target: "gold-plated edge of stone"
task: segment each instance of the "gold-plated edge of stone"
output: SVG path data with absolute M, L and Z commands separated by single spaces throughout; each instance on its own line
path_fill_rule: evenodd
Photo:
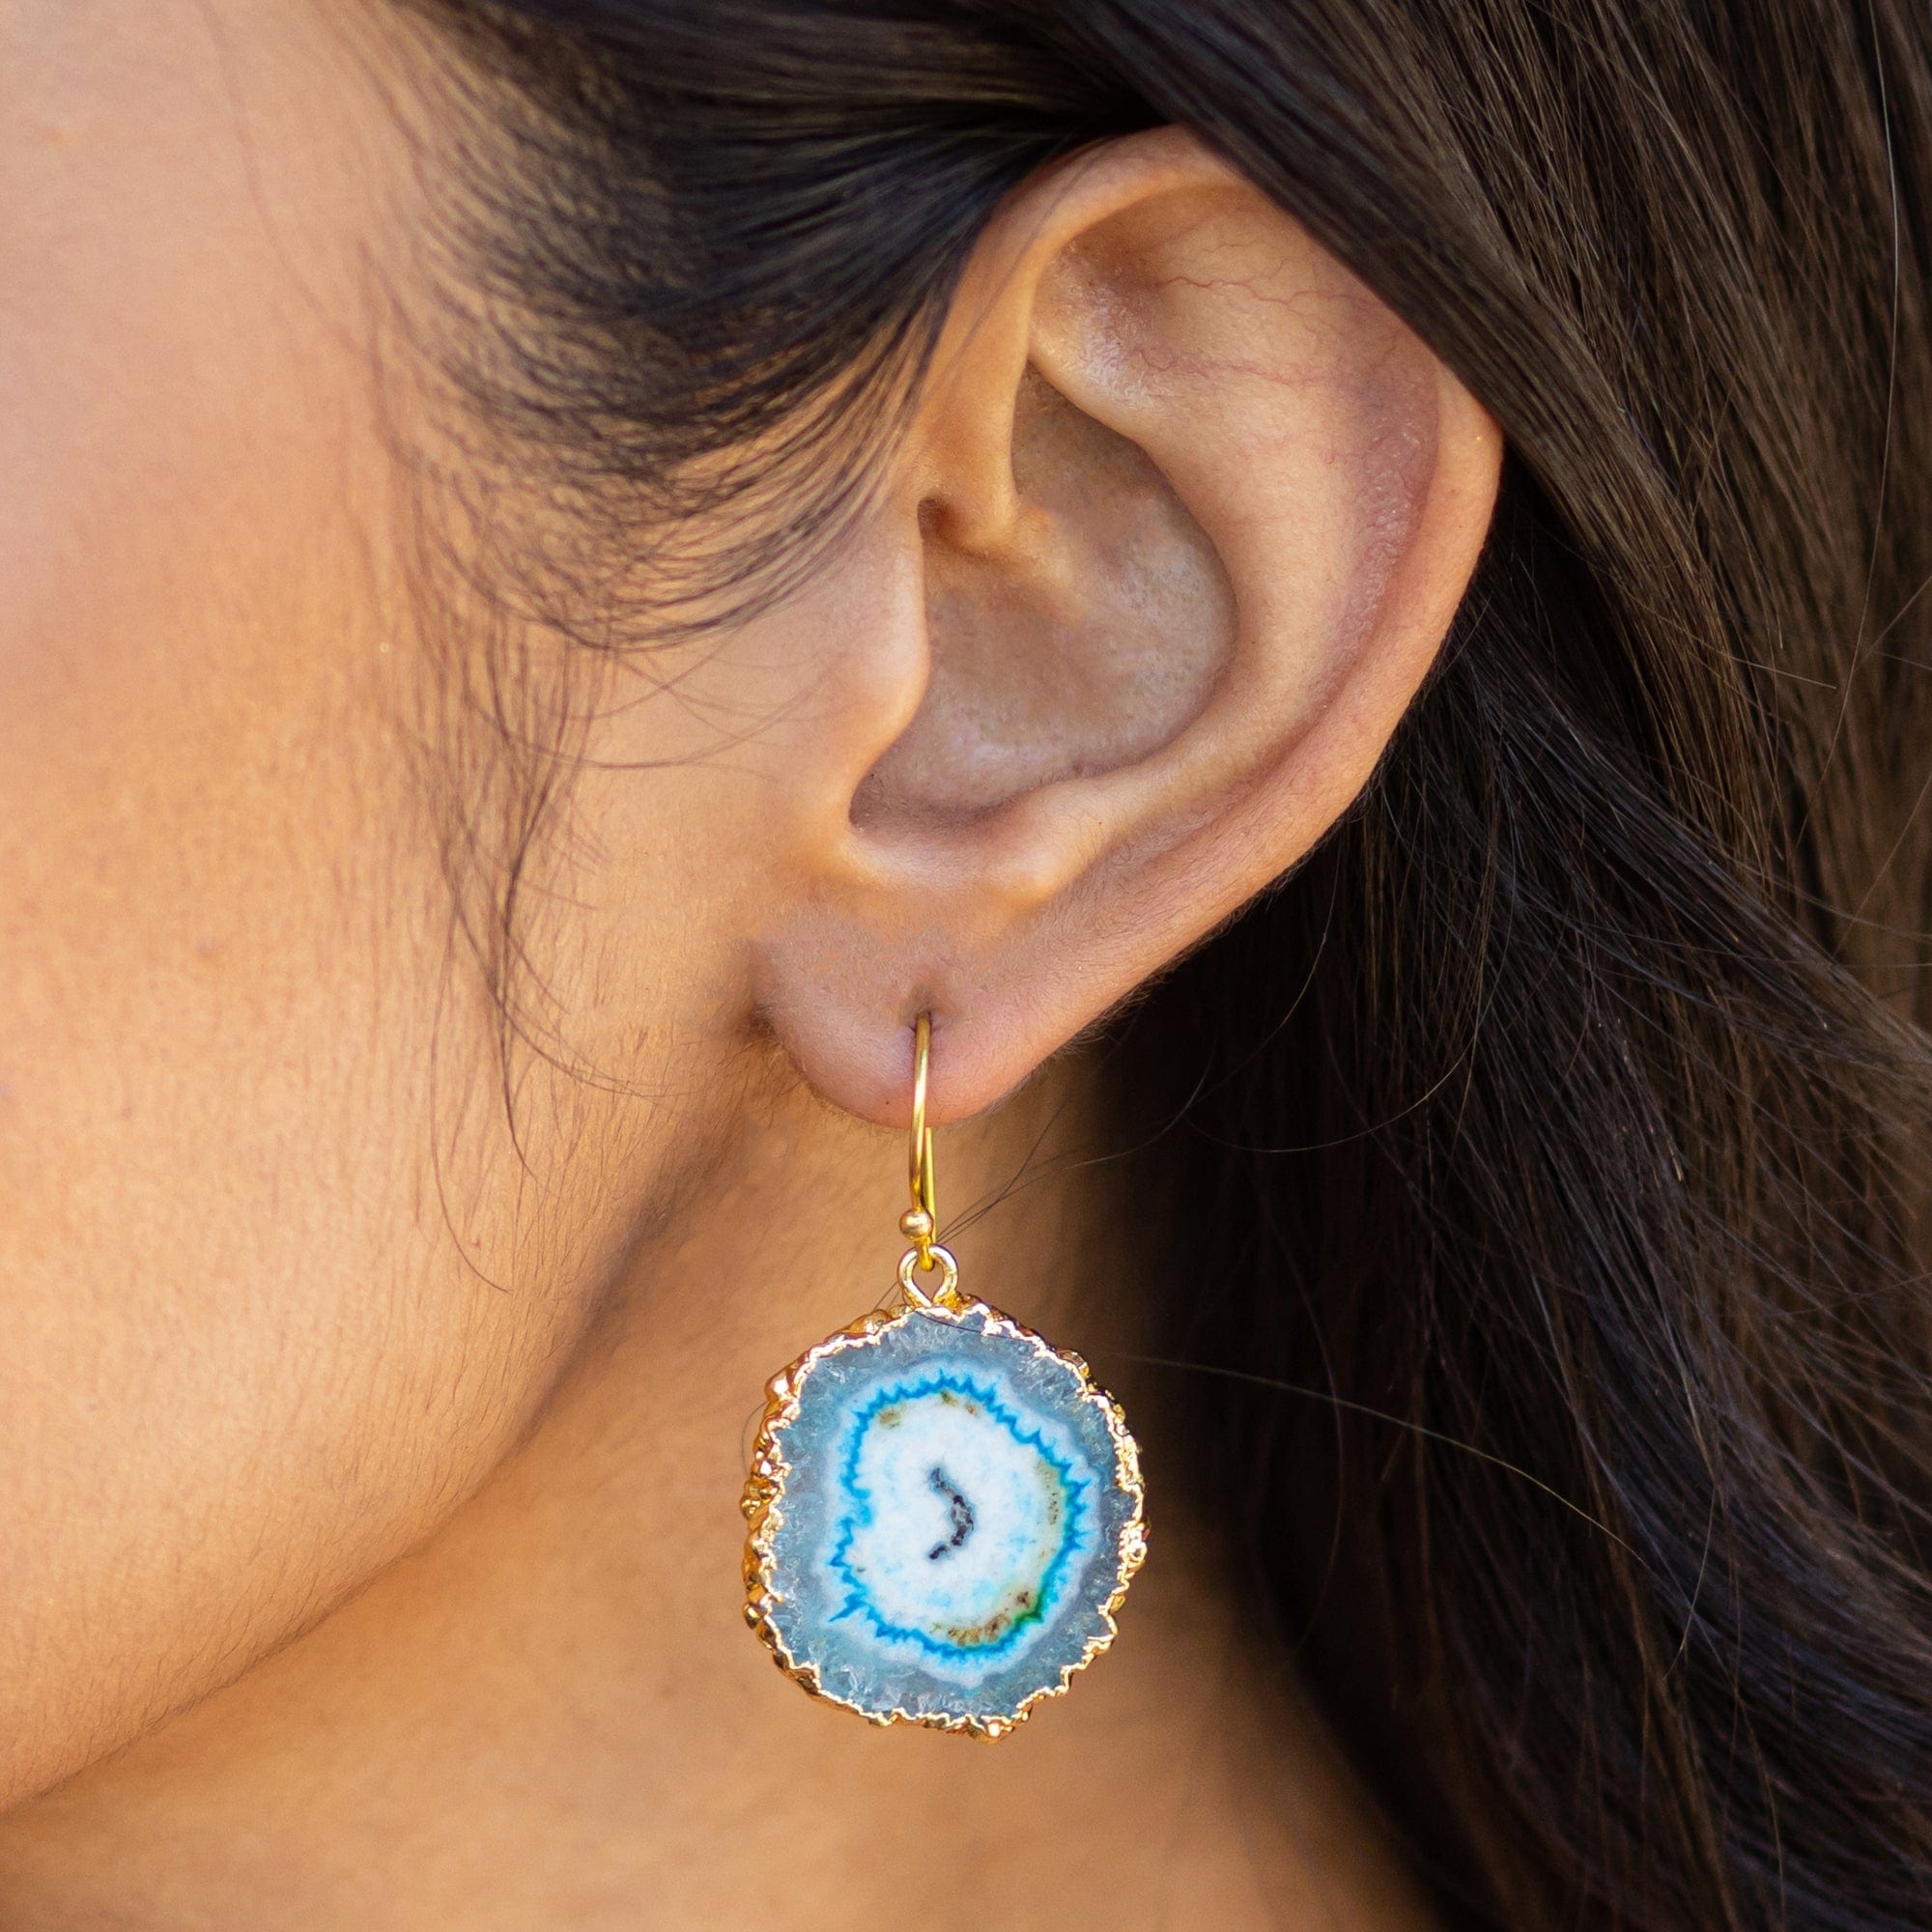
M 1138 1448 L 1120 1406 L 1094 1378 L 1087 1363 L 982 1301 L 957 1296 L 923 1307 L 898 1297 L 825 1339 L 771 1378 L 742 1505 L 749 1526 L 744 1570 L 747 1590 L 746 1618 L 783 1672 L 812 1696 L 881 1726 L 901 1721 L 992 1741 L 1011 1733 L 1044 1699 L 1065 1694 L 1074 1677 L 1111 1645 L 1118 1634 L 1116 1615 L 1147 1553 L 1145 1496 Z M 803 1387 L 819 1361 L 851 1349 L 873 1346 L 881 1332 L 913 1319 L 937 1319 L 958 1324 L 977 1315 L 985 1317 L 985 1332 L 1022 1341 L 1038 1354 L 1071 1368 L 1081 1384 L 1081 1399 L 1099 1407 L 1114 1448 L 1116 1484 L 1131 1498 L 1131 1511 L 1117 1539 L 1115 1588 L 1100 1608 L 1101 1631 L 1088 1640 L 1079 1658 L 1062 1668 L 1057 1682 L 1042 1685 L 1008 1716 L 916 1714 L 897 1706 L 877 1712 L 824 1689 L 815 1666 L 794 1657 L 771 1618 L 781 1600 L 771 1586 L 774 1543 L 783 1520 L 784 1484 L 789 1471 L 780 1448 L 780 1435 L 800 1413 Z

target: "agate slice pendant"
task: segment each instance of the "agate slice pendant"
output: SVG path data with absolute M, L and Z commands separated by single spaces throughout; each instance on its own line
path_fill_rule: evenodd
M 1114 1640 L 1116 1612 L 1147 1549 L 1138 1452 L 1120 1409 L 1079 1360 L 958 1288 L 957 1263 L 933 1237 L 930 1135 L 923 1129 L 923 1050 L 916 1062 L 912 1209 L 900 1223 L 912 1238 L 893 1299 L 811 1350 L 772 1379 L 746 1493 L 748 1619 L 783 1670 L 813 1694 L 879 1724 L 905 1721 L 991 1739 L 1006 1735 Z

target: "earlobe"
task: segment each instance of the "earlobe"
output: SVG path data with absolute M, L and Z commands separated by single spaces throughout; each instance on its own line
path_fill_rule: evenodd
M 1364 785 L 1445 637 L 1489 526 L 1502 450 L 1493 423 L 1421 342 L 1297 224 L 1185 137 L 1169 131 L 1115 143 L 1080 170 L 1041 181 L 1001 212 L 967 279 L 871 538 L 874 554 L 918 559 L 917 636 L 877 637 L 870 649 L 920 684 L 894 692 L 893 742 L 861 779 L 812 874 L 759 937 L 760 991 L 771 1022 L 815 1087 L 842 1107 L 893 1123 L 904 1110 L 906 1029 L 921 1007 L 934 1010 L 933 1112 L 940 1121 L 978 1111 L 1307 853 Z

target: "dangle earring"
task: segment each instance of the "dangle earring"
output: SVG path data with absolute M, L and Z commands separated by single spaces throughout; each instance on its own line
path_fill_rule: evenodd
M 932 1134 L 924 1124 L 931 1016 L 922 1015 L 916 1027 L 907 1210 L 898 1225 L 909 1241 L 890 1301 L 810 1350 L 772 1379 L 746 1492 L 748 1619 L 785 1672 L 811 1693 L 881 1724 L 901 1720 L 991 1739 L 1007 1734 L 1111 1643 L 1115 1613 L 1145 1553 L 1144 1497 L 1136 1446 L 1117 1404 L 1092 1380 L 1085 1363 L 959 1290 L 956 1260 L 937 1239 Z

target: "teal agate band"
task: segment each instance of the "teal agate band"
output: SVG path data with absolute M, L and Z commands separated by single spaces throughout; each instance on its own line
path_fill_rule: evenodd
M 1110 1399 L 1093 1387 L 1079 1364 L 979 1303 L 961 1309 L 910 1307 L 870 1332 L 836 1340 L 801 1365 L 786 1409 L 771 1427 L 767 1459 L 776 1486 L 756 1607 L 780 1659 L 825 1695 L 872 1717 L 995 1730 L 1019 1719 L 1031 1702 L 1059 1688 L 1113 1635 L 1112 1611 L 1140 1550 L 1140 1494 L 1132 1449 Z

